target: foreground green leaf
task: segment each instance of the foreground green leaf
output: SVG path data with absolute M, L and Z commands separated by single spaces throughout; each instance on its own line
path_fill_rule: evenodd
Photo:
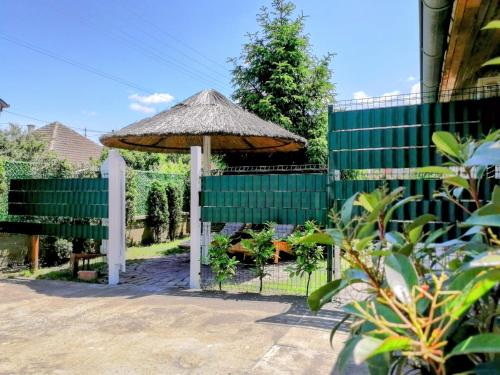
M 460 146 L 456 138 L 452 133 L 444 131 L 438 131 L 433 133 L 432 138 L 433 143 L 435 144 L 439 151 L 449 156 L 456 158 L 460 158 Z
M 330 302 L 333 296 L 334 296 L 347 286 L 348 284 L 345 280 L 341 279 L 337 279 L 330 282 L 324 285 L 310 294 L 307 300 L 311 311 L 316 312 L 320 310 L 322 306 Z
M 474 336 L 469 337 L 454 347 L 452 351 L 448 354 L 447 358 L 458 355 L 468 354 L 475 353 L 500 353 L 500 334 L 494 333 L 488 333 L 484 334 L 481 334 Z
M 393 254 L 385 258 L 385 272 L 388 285 L 399 300 L 404 303 L 411 303 L 412 299 L 412 295 L 411 292 L 413 287 L 418 284 L 418 278 L 417 273 L 412 263 L 406 256 L 398 254 Z

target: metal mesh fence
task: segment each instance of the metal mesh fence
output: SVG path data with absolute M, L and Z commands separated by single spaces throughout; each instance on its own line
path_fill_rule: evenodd
M 288 269 L 294 265 L 295 260 L 292 256 L 276 264 L 270 263 L 265 266 L 266 275 L 263 279 L 263 283 L 262 294 L 271 294 L 306 295 L 307 283 L 307 274 L 301 277 L 295 276 L 291 276 Z M 240 292 L 258 293 L 260 285 L 259 279 L 255 273 L 252 261 L 249 259 L 238 264 L 237 271 L 235 277 L 224 282 L 221 290 Z M 311 274 L 309 289 L 309 294 L 313 291 L 326 283 L 328 274 L 327 270 L 326 259 L 319 264 L 319 268 Z M 218 290 L 219 286 L 209 266 L 202 265 L 201 272 L 201 285 L 204 290 Z

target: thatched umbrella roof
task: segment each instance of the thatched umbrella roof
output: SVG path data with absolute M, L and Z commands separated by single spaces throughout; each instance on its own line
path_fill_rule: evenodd
M 169 109 L 149 118 L 144 119 L 115 132 L 102 136 L 99 140 L 106 146 L 133 150 L 155 152 L 187 152 L 191 146 L 202 145 L 204 136 L 211 136 L 211 148 L 213 152 L 260 152 L 295 151 L 305 146 L 308 142 L 303 138 L 294 134 L 275 124 L 264 120 L 253 114 L 244 110 L 229 100 L 222 94 L 214 90 L 205 90 L 194 95 Z

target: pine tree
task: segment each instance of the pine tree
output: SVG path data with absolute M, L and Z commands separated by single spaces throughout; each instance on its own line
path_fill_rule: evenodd
M 329 67 L 333 55 L 329 53 L 320 59 L 312 55 L 310 42 L 304 31 L 305 15 L 294 16 L 295 4 L 284 0 L 273 0 L 271 11 L 264 7 L 257 17 L 261 30 L 253 34 L 248 34 L 248 42 L 244 44 L 240 57 L 229 59 L 233 63 L 232 82 L 235 89 L 233 99 L 246 109 L 264 119 L 278 124 L 291 131 L 308 139 L 311 147 L 303 155 L 308 162 L 326 164 L 327 154 L 326 132 L 327 128 L 327 104 L 333 101 L 334 86 L 330 81 L 332 73 Z

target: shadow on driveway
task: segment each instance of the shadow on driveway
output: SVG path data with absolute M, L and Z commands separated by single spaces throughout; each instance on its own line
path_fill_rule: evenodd
M 233 301 L 251 301 L 265 303 L 279 303 L 289 305 L 288 309 L 281 313 L 256 321 L 257 323 L 266 324 L 292 326 L 323 330 L 329 330 L 345 317 L 345 313 L 337 309 L 333 305 L 327 306 L 315 315 L 309 309 L 305 298 L 296 296 L 263 295 L 254 293 L 234 293 L 196 290 L 191 289 L 173 288 L 162 290 L 149 290 L 129 285 L 123 285 L 111 286 L 99 284 L 90 284 L 78 282 L 70 282 L 47 280 L 1 279 L 0 284 L 13 284 L 26 286 L 37 293 L 52 297 L 71 298 L 113 298 L 120 297 L 128 299 L 135 299 L 155 295 L 161 295 L 186 298 L 192 298 L 215 299 Z M 340 327 L 339 331 L 348 332 L 349 326 L 347 322 Z M 5 295 L 1 298 L 9 301 L 9 296 Z M 19 296 L 12 296 L 13 300 Z

